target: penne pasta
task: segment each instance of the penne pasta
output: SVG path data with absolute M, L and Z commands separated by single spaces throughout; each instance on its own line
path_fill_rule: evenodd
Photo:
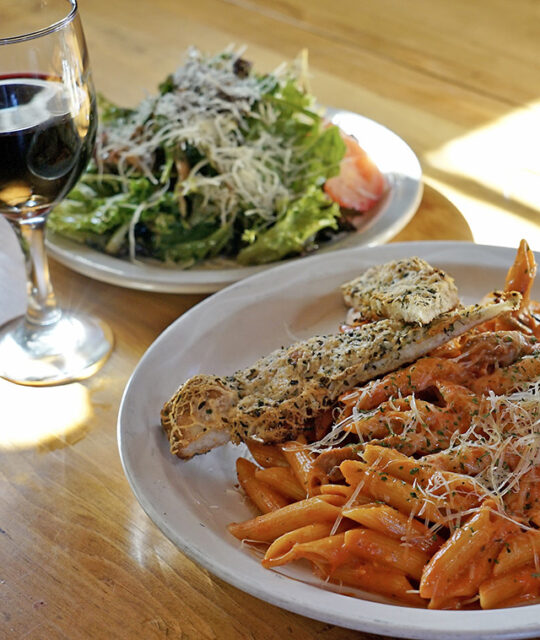
M 360 485 L 360 491 L 372 499 L 383 502 L 408 515 L 408 514 L 434 522 L 444 522 L 447 509 L 445 501 L 435 498 L 423 499 L 420 488 L 394 477 L 383 471 L 373 470 L 365 463 L 347 460 L 339 466 L 347 482 L 353 486 Z
M 524 593 L 502 601 L 498 603 L 496 608 L 503 608 L 516 607 L 533 604 L 540 604 L 540 596 L 533 592 L 534 593 Z
M 344 545 L 344 539 L 345 533 L 341 533 L 331 535 L 321 538 L 295 544 L 289 553 L 292 560 L 305 559 L 322 568 L 331 575 L 336 568 L 350 561 L 354 556 L 349 548 Z
M 431 598 L 450 597 L 470 597 L 477 593 L 479 585 L 492 573 L 494 565 L 506 538 L 517 529 L 516 525 L 502 518 L 492 511 L 492 505 L 486 502 L 464 525 L 458 528 L 435 554 L 425 568 L 420 585 L 420 593 L 422 597 Z
M 258 480 L 255 475 L 257 468 L 253 463 L 243 458 L 238 458 L 236 465 L 239 482 L 247 495 L 263 514 L 271 512 L 286 506 L 289 502 L 281 493 L 279 493 L 270 486 Z
M 320 485 L 320 493 L 323 495 L 338 495 L 342 496 L 346 498 L 351 498 L 354 490 L 351 486 L 344 485 L 338 484 L 333 484 L 329 483 Z M 365 500 L 369 502 L 369 497 Z
M 456 575 L 448 575 L 444 587 L 435 589 L 429 603 L 429 608 L 450 608 L 450 600 L 452 608 L 461 608 L 464 604 L 475 598 L 478 593 L 480 585 L 492 575 L 493 566 L 502 544 L 501 540 L 496 539 L 481 547 L 468 564 Z M 421 590 L 421 595 L 425 594 Z
M 317 483 L 312 480 L 314 480 L 312 472 L 315 459 L 315 455 L 300 441 L 292 441 L 279 446 L 283 455 L 297 479 L 299 483 L 304 489 L 308 496 L 316 495 L 318 491 Z
M 357 506 L 343 510 L 343 515 L 357 522 L 367 528 L 382 533 L 395 540 L 399 540 L 404 544 L 415 548 L 426 553 L 430 556 L 442 545 L 443 539 L 438 535 L 430 530 L 425 524 L 414 518 L 407 516 L 386 504 L 371 503 L 363 506 Z
M 430 477 L 434 470 L 430 465 L 421 464 L 415 459 L 405 455 L 397 450 L 371 444 L 366 444 L 362 453 L 362 458 L 373 468 L 386 471 L 396 477 L 405 481 L 417 480 L 421 478 Z
M 278 537 L 268 548 L 262 562 L 263 566 L 269 567 L 282 565 L 292 561 L 294 558 L 292 551 L 296 544 L 311 542 L 329 536 L 333 527 L 333 522 L 319 522 L 314 524 L 310 524 L 286 533 Z
M 535 566 L 531 564 L 520 568 L 512 572 L 486 580 L 479 587 L 480 601 L 481 607 L 487 609 L 499 607 L 505 602 L 524 596 L 534 597 L 535 598 L 540 597 L 540 574 Z
M 508 494 L 505 499 L 505 504 L 510 511 L 525 520 L 529 520 L 538 526 L 538 518 L 540 511 L 540 467 L 533 467 L 522 476 L 519 485 L 516 490 Z
M 263 469 L 259 469 L 255 471 L 255 479 L 268 485 L 287 498 L 298 501 L 306 498 L 306 491 L 300 484 L 290 468 L 280 467 L 270 467 Z
M 359 561 L 351 565 L 344 565 L 336 569 L 330 574 L 319 571 L 320 576 L 342 585 L 346 585 L 391 598 L 395 601 L 413 606 L 421 607 L 425 606 L 425 602 L 417 594 L 403 572 L 388 569 L 374 563 Z
M 449 507 L 455 511 L 464 511 L 478 506 L 483 494 L 477 483 L 470 478 L 463 474 L 440 470 L 429 464 L 404 455 L 400 452 L 385 447 L 373 445 L 366 445 L 363 455 L 364 460 L 369 464 L 371 468 L 383 471 L 405 482 L 412 483 L 432 496 L 445 497 Z
M 344 505 L 350 508 L 357 505 L 362 505 L 371 504 L 372 502 L 371 498 L 358 492 L 352 487 L 344 485 L 332 484 L 325 484 L 320 486 L 320 495 L 335 495 L 342 496 L 345 500 Z
M 344 533 L 344 547 L 348 552 L 365 560 L 375 561 L 401 571 L 416 580 L 420 580 L 424 567 L 429 559 L 429 555 L 411 547 L 404 546 L 398 541 L 377 531 L 361 528 L 354 528 Z
M 535 354 L 530 356 L 525 356 L 516 363 L 479 378 L 471 382 L 470 387 L 477 394 L 484 394 L 491 391 L 499 395 L 508 393 L 514 389 L 521 383 L 536 379 L 540 374 L 540 358 Z
M 525 532 L 520 532 L 509 536 L 505 541 L 496 561 L 493 571 L 493 576 L 499 576 L 517 569 L 526 564 L 533 564 L 537 570 L 540 571 L 540 531 L 530 530 Z
M 433 487 L 437 483 L 450 483 L 450 489 L 454 491 L 458 490 L 463 493 L 476 491 L 477 487 L 471 479 L 464 475 L 440 470 L 428 463 L 423 462 L 390 448 L 371 444 L 366 444 L 363 454 L 364 460 L 373 468 L 388 472 L 395 477 L 408 482 L 413 482 L 423 488 Z
M 494 530 L 489 519 L 489 511 L 483 508 L 461 527 L 457 528 L 448 540 L 431 559 L 424 571 L 420 585 L 420 595 L 425 598 L 433 598 L 442 593 L 446 594 L 450 583 L 472 562 L 475 556 L 483 546 L 487 545 L 493 536 Z
M 279 447 L 274 445 L 265 444 L 252 438 L 246 441 L 246 445 L 257 464 L 264 468 L 280 466 L 281 467 L 287 467 L 289 466 Z
M 228 529 L 231 534 L 240 540 L 245 539 L 263 542 L 271 542 L 283 534 L 316 522 L 334 522 L 340 517 L 343 500 L 342 496 L 332 496 L 328 495 L 315 497 L 293 503 L 277 510 L 240 523 L 233 523 L 229 525 Z

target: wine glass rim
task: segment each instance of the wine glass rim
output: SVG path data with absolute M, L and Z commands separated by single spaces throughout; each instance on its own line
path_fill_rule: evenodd
M 71 6 L 69 13 L 59 20 L 41 29 L 31 32 L 4 38 L 0 38 L 0 45 L 11 44 L 31 40 L 57 31 L 73 20 L 78 11 L 77 0 L 66 0 Z

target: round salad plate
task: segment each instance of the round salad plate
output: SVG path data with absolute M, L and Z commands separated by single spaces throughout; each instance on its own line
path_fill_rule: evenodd
M 401 257 L 420 256 L 454 276 L 465 304 L 476 302 L 487 292 L 501 287 L 516 253 L 509 249 L 462 243 L 437 242 L 433 243 L 398 243 L 369 248 L 357 248 L 305 258 L 305 269 L 290 263 L 240 281 L 204 300 L 173 323 L 150 347 L 137 366 L 123 394 L 118 421 L 118 442 L 123 468 L 134 494 L 147 514 L 179 550 L 223 580 L 267 602 L 308 617 L 344 627 L 396 637 L 428 639 L 491 639 L 536 637 L 540 636 L 540 605 L 524 606 L 517 610 L 441 611 L 399 606 L 361 592 L 355 597 L 317 581 L 306 566 L 288 566 L 279 571 L 263 569 L 257 556 L 227 532 L 227 524 L 251 518 L 255 514 L 236 488 L 235 460 L 241 455 L 248 455 L 245 446 L 225 445 L 185 462 L 170 454 L 167 439 L 160 426 L 160 409 L 186 379 L 198 373 L 223 375 L 252 364 L 257 358 L 282 345 L 320 333 L 334 331 L 346 314 L 338 287 L 370 266 Z M 540 289 L 537 285 L 533 294 L 538 300 Z
M 364 224 L 355 232 L 344 234 L 320 249 L 317 253 L 358 246 L 374 246 L 388 241 L 400 231 L 412 217 L 420 204 L 423 189 L 421 166 L 414 152 L 400 137 L 385 127 L 363 116 L 347 111 L 329 109 L 328 114 L 332 121 L 346 133 L 354 136 L 386 177 L 388 188 L 383 197 L 371 211 L 364 215 Z M 216 291 L 238 280 L 273 267 L 276 263 L 259 266 L 242 267 L 231 261 L 212 260 L 187 270 L 149 260 L 130 261 L 113 257 L 50 232 L 47 237 L 47 246 L 50 254 L 61 263 L 91 278 L 128 288 L 173 293 L 208 293 Z

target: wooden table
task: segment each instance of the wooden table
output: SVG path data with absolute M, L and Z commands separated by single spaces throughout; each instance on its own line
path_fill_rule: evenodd
M 540 250 L 539 204 L 540 200 L 540 104 L 537 99 L 540 73 L 540 17 L 538 4 L 520 0 L 492 0 L 433 2 L 429 0 L 339 0 L 333 1 L 271 0 L 80 0 L 97 88 L 114 100 L 131 106 L 180 63 L 183 52 L 191 43 L 214 53 L 230 43 L 248 45 L 248 56 L 267 70 L 309 48 L 313 90 L 321 102 L 356 111 L 387 125 L 407 141 L 420 157 L 425 175 L 425 194 L 417 214 L 395 240 L 464 240 L 513 246 L 523 237 Z M 116 440 L 116 417 L 122 392 L 141 355 L 164 328 L 204 297 L 140 292 L 93 281 L 52 262 L 52 274 L 60 304 L 100 314 L 113 327 L 117 346 L 101 372 L 83 383 L 47 389 L 31 389 L 0 382 L 0 638 L 44 640 L 177 638 L 182 640 L 283 639 L 349 640 L 370 637 L 281 611 L 214 578 L 178 551 L 144 514 L 130 490 L 121 467 Z M 24 307 L 22 262 L 0 261 L 0 321 L 13 316 Z M 0 253 L 10 241 L 5 233 L 0 236 Z

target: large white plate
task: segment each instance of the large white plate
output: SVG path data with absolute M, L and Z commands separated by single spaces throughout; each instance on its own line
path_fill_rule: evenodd
M 376 207 L 365 216 L 364 226 L 357 232 L 348 234 L 328 244 L 322 251 L 336 250 L 356 246 L 372 246 L 386 242 L 398 233 L 412 217 L 420 204 L 423 189 L 421 167 L 415 154 L 401 138 L 385 127 L 367 118 L 351 112 L 331 109 L 328 113 L 333 121 L 347 133 L 355 136 L 386 177 L 390 188 Z M 48 250 L 55 259 L 74 270 L 98 280 L 129 288 L 174 293 L 202 293 L 213 292 L 241 279 L 267 269 L 276 264 L 248 267 L 240 267 L 231 261 L 209 261 L 201 266 L 187 270 L 182 270 L 153 261 L 138 261 L 134 263 L 113 257 L 49 232 L 47 238 Z
M 159 410 L 183 381 L 197 373 L 228 374 L 274 349 L 300 338 L 335 329 L 345 314 L 338 290 L 339 285 L 371 265 L 399 257 L 419 255 L 455 276 L 464 302 L 473 303 L 493 288 L 500 288 L 515 254 L 514 250 L 461 243 L 435 243 L 400 243 L 365 249 L 355 249 L 306 258 L 300 263 L 283 265 L 233 285 L 203 301 L 171 325 L 146 352 L 127 385 L 120 408 L 118 426 L 119 449 L 126 476 L 141 506 L 167 537 L 187 555 L 225 581 L 268 602 L 309 617 L 358 630 L 401 637 L 433 639 L 486 639 L 540 636 L 540 605 L 532 605 L 515 610 L 469 611 L 430 611 L 393 605 L 367 596 L 361 600 L 319 588 L 308 569 L 287 569 L 288 576 L 261 568 L 258 559 L 227 532 L 226 524 L 253 516 L 253 512 L 235 489 L 235 458 L 246 453 L 244 448 L 227 445 L 186 462 L 177 459 L 169 453 L 166 438 L 159 426 Z M 533 294 L 538 298 L 540 291 L 537 285 Z

